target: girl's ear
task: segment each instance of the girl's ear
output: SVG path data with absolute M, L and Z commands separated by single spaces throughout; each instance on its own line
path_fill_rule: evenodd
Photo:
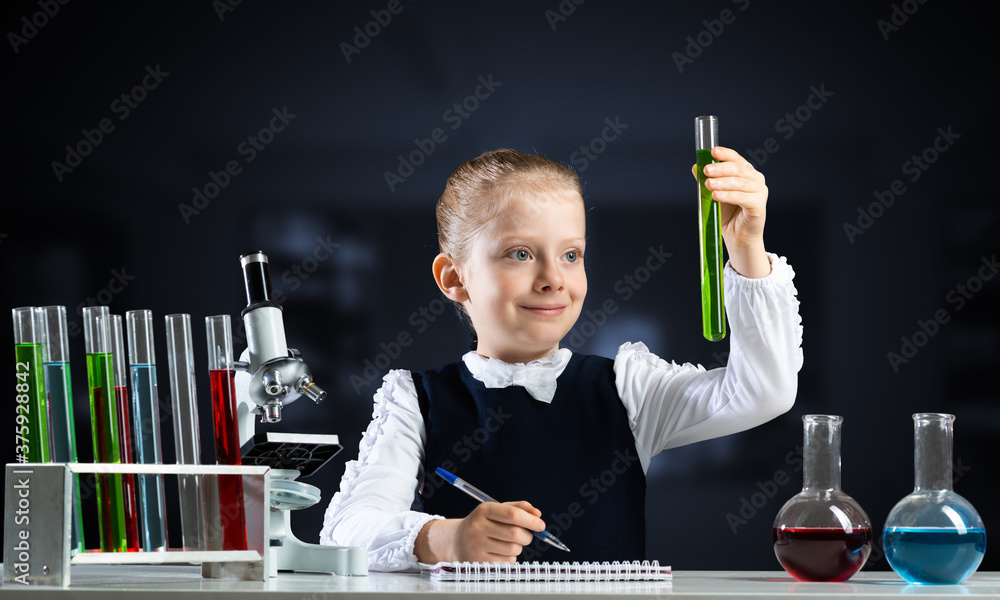
M 434 259 L 433 266 L 433 272 L 435 280 L 439 288 L 446 297 L 453 301 L 461 303 L 468 299 L 468 293 L 463 283 L 459 270 L 459 265 L 449 254 L 441 253 Z

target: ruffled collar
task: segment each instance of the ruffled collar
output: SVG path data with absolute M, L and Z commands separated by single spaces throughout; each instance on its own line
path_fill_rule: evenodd
M 533 398 L 542 402 L 551 403 L 556 390 L 557 380 L 567 365 L 572 355 L 572 351 L 565 348 L 550 351 L 546 357 L 525 363 L 509 363 L 496 359 L 484 357 L 473 351 L 463 355 L 463 361 L 475 379 L 479 380 L 488 388 L 502 388 L 514 385 L 524 387 Z

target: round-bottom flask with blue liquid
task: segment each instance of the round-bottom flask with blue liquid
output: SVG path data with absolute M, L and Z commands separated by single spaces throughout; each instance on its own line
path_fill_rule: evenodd
M 976 571 L 985 555 L 986 534 L 983 522 L 976 510 L 966 499 L 952 491 L 952 433 L 953 414 L 919 413 L 913 415 L 915 427 L 915 490 L 898 502 L 890 512 L 884 527 L 883 542 L 886 556 L 893 569 L 908 582 L 916 584 L 960 584 Z

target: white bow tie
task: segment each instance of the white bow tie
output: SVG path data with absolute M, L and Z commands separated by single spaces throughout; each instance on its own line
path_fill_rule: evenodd
M 536 400 L 550 404 L 557 389 L 557 379 L 564 369 L 571 356 L 571 350 L 561 349 L 550 353 L 548 357 L 528 363 L 511 364 L 495 359 L 489 359 L 472 352 L 463 357 L 473 376 L 484 384 L 485 388 L 503 388 L 513 385 L 523 387 Z

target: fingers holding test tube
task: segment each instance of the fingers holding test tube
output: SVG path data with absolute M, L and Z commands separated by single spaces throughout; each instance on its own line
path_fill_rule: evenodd
M 712 198 L 721 204 L 721 229 L 732 267 L 742 275 L 753 278 L 766 276 L 770 271 L 770 264 L 764 252 L 763 236 L 768 192 L 764 176 L 736 151 L 722 146 L 714 146 L 712 150 L 712 157 L 720 162 L 705 165 L 704 173 L 707 178 L 705 185 L 712 193 Z M 697 177 L 697 165 L 692 167 L 693 174 Z

